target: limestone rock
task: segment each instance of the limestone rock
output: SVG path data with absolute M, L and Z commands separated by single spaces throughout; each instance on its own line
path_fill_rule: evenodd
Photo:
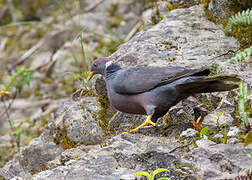
M 89 97 L 80 102 L 75 102 L 71 100 L 64 102 L 62 107 L 59 110 L 55 122 L 55 126 L 54 128 L 56 141 L 59 141 L 63 146 L 67 146 L 68 148 L 77 144 L 97 144 L 102 142 L 103 137 L 104 133 L 102 129 L 99 125 L 97 120 L 95 118 L 95 114 L 99 112 L 99 108 L 98 103 L 94 98 Z
M 235 127 L 230 127 L 230 128 L 227 134 L 228 137 L 238 137 L 240 135 L 241 131 L 238 127 L 234 126 Z
M 228 113 L 220 111 L 217 111 L 210 113 L 206 116 L 205 117 L 202 123 L 205 125 L 210 125 L 215 126 L 217 125 L 217 121 L 221 126 L 221 124 L 230 125 L 232 124 L 234 120 L 232 116 Z
M 45 170 L 48 162 L 54 159 L 63 152 L 63 149 L 54 143 L 52 142 L 46 142 L 48 143 L 43 142 L 40 138 L 35 138 L 37 139 L 32 140 L 30 144 L 22 149 L 20 154 L 19 161 L 20 165 L 22 166 L 24 170 L 32 174 Z
M 188 138 L 197 136 L 197 131 L 195 129 L 189 128 L 187 130 L 183 131 L 180 135 L 180 137 Z
M 247 153 L 251 152 L 249 147 L 243 149 L 243 144 L 240 143 L 236 144 L 220 144 L 212 145 L 205 147 L 200 147 L 195 149 L 191 152 L 188 153 L 188 159 L 194 162 L 192 164 L 195 168 L 199 168 L 196 177 L 206 179 L 235 179 L 239 175 L 246 175 L 246 171 L 247 171 L 250 165 L 249 154 Z

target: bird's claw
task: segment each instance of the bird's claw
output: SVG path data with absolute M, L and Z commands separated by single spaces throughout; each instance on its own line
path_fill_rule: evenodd
M 129 131 L 123 132 L 122 134 L 132 133 L 133 132 L 138 130 L 138 129 L 149 125 L 156 126 L 156 124 L 155 123 L 151 121 L 152 115 L 153 114 L 149 115 L 148 116 L 145 122 L 139 126 L 134 129 L 133 129 Z

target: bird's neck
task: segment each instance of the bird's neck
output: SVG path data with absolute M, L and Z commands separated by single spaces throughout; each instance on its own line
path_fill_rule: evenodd
M 121 68 L 118 64 L 112 63 L 111 65 L 106 68 L 105 73 L 105 78 L 107 79 L 114 78 L 116 74 L 117 71 L 121 70 Z

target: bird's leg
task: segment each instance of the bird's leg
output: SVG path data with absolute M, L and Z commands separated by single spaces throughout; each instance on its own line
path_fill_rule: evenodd
M 129 131 L 124 132 L 121 134 L 131 133 L 138 130 L 138 129 L 143 127 L 146 126 L 151 125 L 156 126 L 156 124 L 155 123 L 151 121 L 151 119 L 154 113 L 154 109 L 153 112 L 149 115 L 147 117 L 145 122 L 139 126 Z

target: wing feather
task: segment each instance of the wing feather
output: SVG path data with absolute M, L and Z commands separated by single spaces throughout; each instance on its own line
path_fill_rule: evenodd
M 112 87 L 115 92 L 122 94 L 134 94 L 148 91 L 156 87 L 172 82 L 177 79 L 195 74 L 202 72 L 204 72 L 204 70 L 187 69 L 182 67 L 153 67 L 147 66 L 145 67 L 137 67 L 124 70 L 120 70 L 113 79 L 112 82 Z M 210 73 L 208 72 L 204 73 L 202 73 L 207 75 Z

